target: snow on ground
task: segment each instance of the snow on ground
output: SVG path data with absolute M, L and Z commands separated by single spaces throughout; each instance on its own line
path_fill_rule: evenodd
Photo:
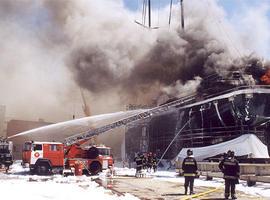
M 247 185 L 246 181 L 241 181 L 240 179 L 240 184 L 236 185 L 236 190 L 244 192 L 244 193 L 260 197 L 266 197 L 270 198 L 270 183 L 263 183 L 257 182 L 255 186 L 249 187 Z M 158 170 L 156 173 L 150 172 L 152 173 L 147 173 L 147 176 L 152 176 L 156 179 L 163 181 L 180 182 L 178 183 L 184 184 L 184 177 L 179 177 L 175 171 L 162 171 Z M 206 181 L 204 176 L 202 176 L 198 179 L 195 179 L 195 187 L 198 186 L 215 187 L 215 188 L 219 187 L 224 188 L 224 179 L 220 178 L 214 178 L 210 181 Z M 135 169 L 121 168 L 116 168 L 116 174 L 119 175 L 129 175 L 127 176 L 135 175 Z
M 91 198 L 109 200 L 135 200 L 139 199 L 129 194 L 125 194 L 125 196 L 118 196 L 114 194 L 109 190 L 99 186 L 96 182 L 91 180 L 98 177 L 88 177 L 84 176 L 78 177 L 73 176 L 65 177 L 60 175 L 48 176 L 41 176 L 29 175 L 28 169 L 23 169 L 18 161 L 13 165 L 10 174 L 0 173 L 0 179 L 1 197 L 10 197 L 10 199 L 22 199 L 26 198 L 29 200 L 69 200 L 78 198 L 87 199 Z M 266 198 L 266 197 L 270 199 L 270 184 L 266 183 L 258 183 L 254 186 L 248 187 L 245 181 L 241 181 L 237 186 L 237 190 L 248 194 Z M 184 182 L 184 178 L 179 176 L 173 171 L 167 171 L 158 171 L 155 173 L 147 173 L 147 176 L 150 176 L 161 181 L 168 181 L 181 183 L 181 186 Z M 216 178 L 210 181 L 206 181 L 204 176 L 195 180 L 195 186 L 219 187 L 224 188 L 224 179 Z M 115 168 L 116 175 L 129 176 L 134 176 L 136 171 L 135 169 L 123 168 Z M 105 179 L 106 174 L 102 172 L 99 176 L 100 179 Z
M 68 177 L 64 177 L 60 175 L 48 176 L 37 176 L 28 174 L 28 170 L 21 167 L 19 161 L 12 166 L 11 174 L 0 173 L 0 179 L 1 197 L 9 197 L 9 199 L 17 199 L 40 200 L 73 200 L 78 198 L 83 199 L 87 199 L 91 198 L 109 200 L 137 200 L 139 199 L 127 193 L 125 196 L 118 196 L 114 194 L 109 190 L 103 188 L 93 181 L 91 181 L 92 177 L 81 176 L 81 177 L 70 176 Z

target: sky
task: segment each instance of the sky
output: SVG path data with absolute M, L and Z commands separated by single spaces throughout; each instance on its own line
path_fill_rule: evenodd
M 230 17 L 234 15 L 244 8 L 251 8 L 255 6 L 255 7 L 261 4 L 270 4 L 270 0 L 215 0 L 213 1 L 217 1 L 220 6 L 222 6 L 228 15 L 228 17 Z M 137 10 L 140 5 L 142 1 L 143 0 L 123 0 L 126 7 L 131 10 Z M 151 2 L 153 2 L 153 5 L 164 6 L 168 5 L 170 2 L 170 0 L 156 0 Z M 173 0 L 174 4 L 175 3 L 179 2 L 179 0 Z M 267 14 L 269 18 L 270 21 L 270 14 L 269 10 Z M 213 0 L 208 0 L 211 1 Z
M 270 47 L 268 47 L 270 42 L 270 0 L 205 0 L 208 2 L 215 1 L 224 11 L 227 22 L 238 32 L 244 37 L 245 33 L 243 32 L 250 32 L 251 35 L 250 38 L 260 38 L 261 40 L 252 41 L 248 40 L 252 43 L 258 43 L 250 45 L 254 47 L 254 51 L 258 53 L 265 58 L 270 59 Z M 126 8 L 132 11 L 136 11 L 141 7 L 143 0 L 123 0 Z M 151 3 L 156 7 L 164 7 L 170 3 L 170 0 L 156 0 Z M 175 4 L 179 3 L 179 0 L 172 0 Z M 188 1 L 184 0 L 184 4 L 188 3 Z
M 234 14 L 238 12 L 241 8 L 246 7 L 250 7 L 257 6 L 261 3 L 270 3 L 270 1 L 268 0 L 218 0 L 219 5 L 220 5 L 225 9 L 229 16 Z M 270 12 L 268 12 L 268 16 L 270 17 Z
M 230 15 L 237 11 L 240 7 L 246 6 L 251 7 L 258 4 L 263 2 L 266 3 L 270 3 L 270 0 L 214 0 L 218 2 L 218 4 L 222 6 Z M 143 1 L 141 0 L 124 0 L 124 2 L 125 6 L 131 10 L 136 10 L 138 7 L 138 2 L 140 3 Z M 151 2 L 153 2 L 154 5 L 156 1 L 157 2 L 157 4 L 163 5 L 163 6 L 170 3 L 170 0 L 156 0 Z M 174 4 L 175 3 L 179 2 L 179 0 L 173 0 Z M 184 0 L 184 4 L 185 2 L 185 0 Z
M 261 4 L 270 4 L 270 0 L 215 0 L 213 1 L 217 1 L 220 6 L 222 6 L 228 15 L 228 17 L 230 17 L 234 15 L 244 8 L 251 8 L 255 6 L 255 7 Z M 135 10 L 137 10 L 140 5 L 142 1 L 143 0 L 124 0 L 124 3 L 127 8 L 134 11 Z M 168 5 L 170 2 L 170 0 L 156 0 L 151 2 L 153 2 L 153 5 L 164 6 Z M 174 4 L 175 3 L 179 2 L 179 0 L 173 0 Z M 268 15 L 270 21 L 270 14 L 269 10 L 267 15 Z M 213 0 L 208 0 L 211 1 Z

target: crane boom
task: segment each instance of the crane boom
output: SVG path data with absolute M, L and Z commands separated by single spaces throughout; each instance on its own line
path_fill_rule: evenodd
M 65 145 L 67 146 L 72 145 L 76 143 L 82 144 L 83 142 L 88 140 L 92 137 L 108 131 L 117 128 L 135 121 L 148 118 L 154 115 L 160 114 L 160 113 L 168 111 L 171 108 L 173 108 L 177 106 L 183 105 L 187 102 L 189 102 L 193 99 L 195 98 L 195 94 L 190 96 L 181 98 L 171 102 L 155 107 L 154 108 L 145 110 L 140 113 L 131 116 L 114 122 L 101 127 L 95 128 L 83 133 L 81 133 L 65 138 Z
M 85 96 L 83 92 L 82 88 L 80 88 L 81 95 L 83 102 L 83 107 L 82 105 L 83 111 L 86 117 L 91 116 L 91 114 L 89 106 L 87 104 Z

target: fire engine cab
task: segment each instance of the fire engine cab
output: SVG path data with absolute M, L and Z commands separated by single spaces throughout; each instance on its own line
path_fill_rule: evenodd
M 32 142 L 27 142 L 24 144 L 23 153 L 22 164 L 25 166 L 29 166 L 30 170 L 30 172 L 34 174 L 34 173 L 42 175 L 48 174 L 53 171 L 51 170 L 62 170 L 64 166 L 64 146 L 62 143 L 52 142 L 38 142 L 30 141 Z
M 71 170 L 75 168 L 76 163 L 80 162 L 82 166 L 84 174 L 95 174 L 99 173 L 103 169 L 107 169 L 113 165 L 113 159 L 110 152 L 111 150 L 110 148 L 103 145 L 99 145 L 82 147 L 77 144 L 66 146 L 62 143 L 56 142 L 37 142 L 31 141 L 25 143 L 23 151 L 23 160 L 22 164 L 25 166 L 29 166 L 31 173 L 41 175 L 46 175 L 54 173 L 62 173 L 66 169 Z

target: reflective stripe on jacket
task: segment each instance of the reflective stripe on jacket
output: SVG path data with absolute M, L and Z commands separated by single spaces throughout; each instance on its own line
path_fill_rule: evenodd
M 196 173 L 183 173 L 183 176 L 195 177 L 196 175 Z
M 183 161 L 182 165 L 183 173 L 184 176 L 196 176 L 197 172 L 197 163 L 194 157 L 186 157 Z
M 240 172 L 240 168 L 239 163 L 235 158 L 226 158 L 222 160 L 219 165 L 220 170 L 222 171 L 224 175 L 224 179 L 234 179 L 238 180 Z

